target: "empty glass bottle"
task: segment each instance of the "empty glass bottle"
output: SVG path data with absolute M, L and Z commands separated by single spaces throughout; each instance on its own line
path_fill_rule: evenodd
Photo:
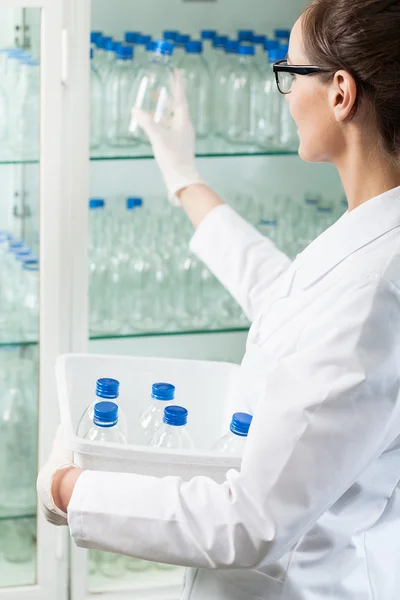
M 193 442 L 187 430 L 187 422 L 188 412 L 186 408 L 174 405 L 175 406 L 169 406 L 164 409 L 163 423 L 150 440 L 149 445 L 154 447 L 170 449 L 189 450 L 194 448 Z
M 197 138 L 205 138 L 210 132 L 211 92 L 211 82 L 208 68 L 202 56 L 202 42 L 198 41 L 189 41 L 186 46 L 186 54 L 179 65 L 181 71 L 186 93 L 191 118 Z
M 119 395 L 119 381 L 111 378 L 101 378 L 96 381 L 96 399 L 85 410 L 79 422 L 77 430 L 77 436 L 85 439 L 92 428 L 95 417 L 95 408 L 97 404 L 107 402 L 112 402 L 113 406 L 117 406 L 116 422 L 113 424 L 118 426 L 118 432 L 121 433 L 126 442 L 128 438 L 126 417 L 117 404 L 117 402 Z M 102 419 L 101 414 L 97 419 Z
M 119 44 L 116 50 L 116 61 L 107 79 L 106 86 L 106 135 L 108 144 L 112 146 L 125 146 L 132 143 L 132 137 L 129 133 L 128 128 L 129 96 L 132 84 L 132 70 L 133 48 Z
M 260 74 L 255 65 L 254 58 L 254 47 L 250 45 L 240 45 L 237 52 L 238 58 L 234 70 L 231 71 L 226 88 L 227 96 L 226 101 L 227 123 L 226 135 L 229 141 L 235 144 L 253 144 L 257 142 L 258 132 L 258 119 L 257 115 L 258 105 L 258 99 L 260 92 Z
M 169 126 L 172 116 L 172 95 L 173 75 L 171 62 L 171 58 L 173 51 L 173 46 L 170 42 L 162 41 L 158 41 L 154 43 L 154 51 L 150 54 L 148 62 L 140 68 L 132 86 L 129 105 L 130 109 L 134 107 L 142 109 L 150 113 L 156 123 L 160 123 L 166 126 Z M 130 122 L 129 130 L 132 136 L 139 141 L 144 142 L 148 142 L 148 138 L 135 118 L 133 117 Z

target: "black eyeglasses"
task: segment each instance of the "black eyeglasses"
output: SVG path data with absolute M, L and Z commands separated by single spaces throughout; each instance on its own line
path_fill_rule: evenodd
M 289 94 L 291 91 L 292 85 L 294 81 L 294 75 L 310 75 L 325 72 L 329 72 L 330 70 L 326 68 L 306 65 L 298 66 L 292 65 L 287 63 L 287 60 L 280 60 L 273 65 L 273 70 L 275 74 L 277 86 L 280 92 L 285 95 Z

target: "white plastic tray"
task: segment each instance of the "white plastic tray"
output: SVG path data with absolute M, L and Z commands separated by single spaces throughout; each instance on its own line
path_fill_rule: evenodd
M 128 472 L 158 476 L 176 475 L 187 481 L 195 476 L 208 476 L 218 482 L 224 481 L 226 472 L 231 468 L 240 468 L 240 458 L 222 456 L 208 450 L 228 429 L 232 413 L 240 409 L 235 394 L 239 366 L 232 363 L 110 355 L 66 354 L 58 358 L 56 372 L 61 421 L 68 446 L 73 451 L 75 463 L 85 469 L 105 471 Z M 78 438 L 75 434 L 80 417 L 87 406 L 94 401 L 96 380 L 100 377 L 110 377 L 120 380 L 120 393 L 119 404 L 126 415 L 129 427 L 133 426 L 150 401 L 151 383 L 158 381 L 173 383 L 176 387 L 175 403 L 188 409 L 188 428 L 197 449 L 190 452 L 164 450 L 135 445 L 99 444 Z

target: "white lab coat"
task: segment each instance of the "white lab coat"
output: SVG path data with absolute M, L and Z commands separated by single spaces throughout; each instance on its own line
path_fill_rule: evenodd
M 271 243 L 249 226 L 228 206 L 218 207 L 203 220 L 192 241 L 192 247 L 236 298 L 253 321 L 242 366 L 239 396 L 254 416 L 240 472 L 231 469 L 221 485 L 201 476 L 184 483 L 177 477 L 157 478 L 129 474 L 85 472 L 77 482 L 69 509 L 70 532 L 79 546 L 109 550 L 141 558 L 188 566 L 182 600 L 396 600 L 400 595 L 400 274 L 400 187 L 365 203 L 343 217 L 299 255 L 293 263 Z

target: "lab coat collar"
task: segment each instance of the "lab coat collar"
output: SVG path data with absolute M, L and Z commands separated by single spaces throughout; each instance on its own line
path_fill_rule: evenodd
M 365 202 L 350 212 L 346 212 L 337 222 L 318 237 L 300 254 L 296 257 L 295 264 L 297 271 L 297 280 L 301 287 L 305 288 L 311 285 L 353 253 L 374 240 L 400 225 L 400 186 Z

